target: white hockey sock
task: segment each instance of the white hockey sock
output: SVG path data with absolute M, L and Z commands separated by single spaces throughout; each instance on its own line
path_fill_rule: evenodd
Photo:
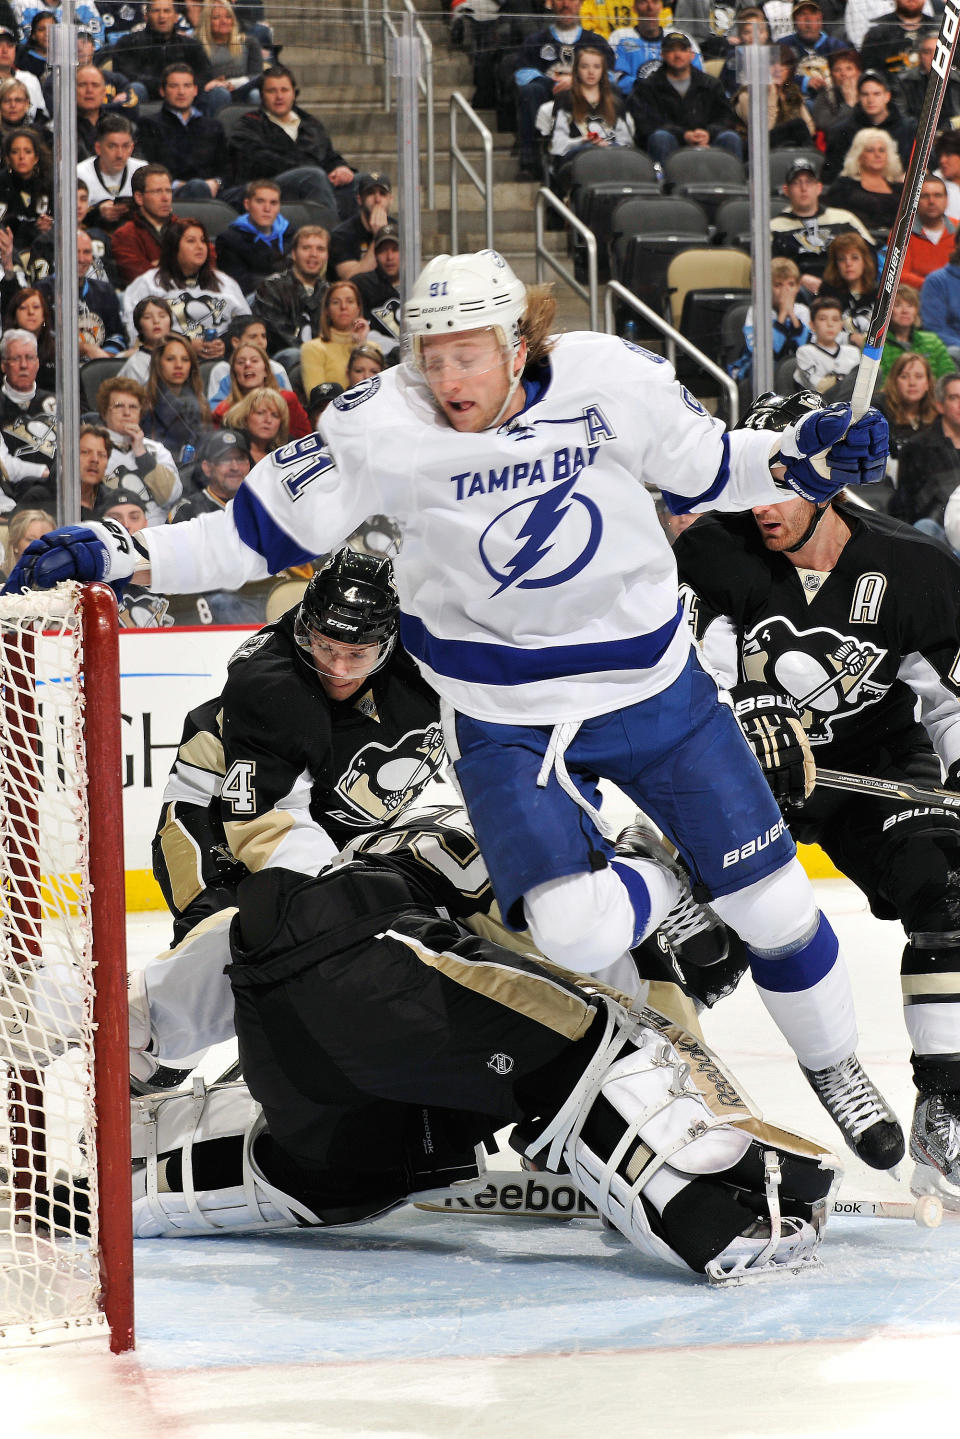
M 762 1001 L 804 1068 L 817 1071 L 836 1063 L 855 1052 L 858 1040 L 853 1000 L 847 969 L 834 932 L 824 916 L 820 915 L 814 932 L 800 944 L 788 947 L 784 951 L 761 953 L 751 949 L 751 970 Z

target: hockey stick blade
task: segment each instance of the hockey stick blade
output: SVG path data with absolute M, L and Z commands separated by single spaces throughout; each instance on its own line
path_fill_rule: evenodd
M 922 787 L 901 779 L 886 779 L 818 767 L 816 773 L 816 784 L 823 787 L 856 793 L 864 793 L 891 798 L 898 798 L 909 802 L 943 808 L 949 810 L 960 810 L 960 794 L 940 787 Z
M 884 340 L 903 266 L 906 249 L 914 222 L 921 188 L 928 163 L 960 33 L 960 0 L 946 0 L 922 108 L 895 221 L 889 236 L 887 252 L 862 353 L 852 400 L 853 419 L 858 419 L 870 405 L 879 369 Z

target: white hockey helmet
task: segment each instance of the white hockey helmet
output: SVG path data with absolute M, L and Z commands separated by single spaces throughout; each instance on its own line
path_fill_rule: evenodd
M 472 254 L 439 255 L 424 267 L 403 310 L 405 359 L 417 369 L 421 368 L 422 340 L 430 336 L 491 328 L 497 331 L 501 349 L 508 353 L 516 353 L 521 341 L 520 323 L 527 306 L 526 288 L 497 250 L 486 249 Z

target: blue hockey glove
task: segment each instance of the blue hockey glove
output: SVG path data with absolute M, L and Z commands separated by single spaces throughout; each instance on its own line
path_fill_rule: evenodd
M 68 526 L 54 530 L 30 543 L 13 570 L 4 589 L 3 594 L 19 594 L 25 589 L 49 589 L 64 580 L 92 581 L 104 580 L 113 587 L 119 598 L 135 569 L 149 563 L 146 552 L 136 547 L 130 534 L 115 521 L 107 520 L 82 526 Z
M 845 404 L 836 404 L 806 416 L 784 433 L 779 453 L 773 462 L 785 465 L 785 475 L 780 483 L 805 499 L 817 503 L 828 500 L 846 485 L 861 485 L 879 482 L 884 476 L 889 449 L 889 432 L 886 418 L 874 408 L 868 409 L 860 419 L 851 424 L 851 407 Z

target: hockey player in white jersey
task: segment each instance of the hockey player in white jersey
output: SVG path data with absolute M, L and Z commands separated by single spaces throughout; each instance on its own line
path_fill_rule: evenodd
M 777 435 L 749 430 L 728 434 L 676 380 L 666 361 L 614 338 L 589 333 L 552 337 L 553 304 L 541 290 L 527 291 L 496 251 L 439 257 L 425 267 L 405 307 L 405 363 L 342 394 L 324 415 L 324 432 L 283 446 L 260 463 L 224 512 L 133 536 L 109 524 L 62 528 L 30 546 L 9 584 L 45 587 L 67 577 L 123 583 L 136 571 L 166 593 L 239 585 L 336 547 L 369 513 L 388 513 L 401 523 L 404 541 L 396 565 L 403 642 L 444 701 L 446 744 L 506 920 L 529 928 L 545 955 L 582 973 L 604 970 L 690 898 L 681 881 L 644 840 L 617 855 L 597 810 L 597 777 L 616 783 L 674 840 L 702 895 L 744 939 L 762 998 L 807 1071 L 844 1065 L 831 1110 L 856 1152 L 877 1168 L 893 1166 L 904 1152 L 900 1128 L 855 1061 L 856 1027 L 847 970 L 755 759 L 693 652 L 678 600 L 675 564 L 644 483 L 655 484 L 676 511 L 745 510 L 796 493 L 815 500 L 883 476 L 887 423 L 873 410 L 853 424 L 846 405 L 817 411 Z M 854 1129 L 842 1120 L 851 1105 L 874 1121 Z

